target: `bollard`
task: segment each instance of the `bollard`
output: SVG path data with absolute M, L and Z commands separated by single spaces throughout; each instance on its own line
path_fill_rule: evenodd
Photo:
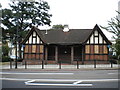
M 61 60 L 59 63 L 59 69 L 61 69 Z
M 79 69 L 79 63 L 77 59 L 77 69 Z
M 12 69 L 12 61 L 10 59 L 10 69 Z
M 94 60 L 94 68 L 96 68 L 96 60 Z
M 42 59 L 42 69 L 44 69 L 44 61 Z
M 27 62 L 25 60 L 25 69 L 27 69 Z
M 84 61 L 82 61 L 82 65 L 84 65 Z

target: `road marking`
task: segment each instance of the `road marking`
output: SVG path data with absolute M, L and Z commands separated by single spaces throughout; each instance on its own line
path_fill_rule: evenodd
M 83 81 L 79 80 L 78 81 L 73 83 L 73 84 L 77 84 L 82 82 Z
M 107 73 L 110 74 L 120 74 L 118 73 Z
M 27 85 L 42 85 L 46 86 L 44 85 L 49 86 L 94 86 L 91 84 L 81 84 L 81 82 L 101 82 L 110 81 L 108 82 L 112 81 L 116 81 L 120 80 L 120 79 L 89 79 L 85 80 L 73 79 L 22 79 L 18 78 L 20 79 L 16 78 L 0 78 L 0 80 L 7 80 L 20 81 L 26 81 L 24 82 L 26 86 Z M 66 82 L 66 84 L 52 84 L 49 82 L 56 82 L 54 83 L 59 82 Z M 48 83 L 32 83 L 36 81 L 40 81 L 43 82 L 44 81 Z M 71 84 L 67 84 L 67 82 L 74 82 Z
M 18 74 L 23 75 L 27 74 L 32 75 L 73 75 L 75 73 L 14 73 L 4 72 L 0 72 L 0 74 L 13 74 L 20 75 Z
M 120 79 L 98 79 L 84 80 L 68 80 L 62 79 L 64 80 L 56 79 L 43 79 L 39 80 L 41 79 L 35 79 L 37 80 L 32 80 L 25 82 L 25 85 L 42 85 L 46 86 L 44 85 L 49 86 L 92 86 L 92 84 L 81 84 L 81 82 L 100 82 L 103 81 L 101 82 L 106 81 L 117 81 Z M 66 84 L 68 83 L 64 84 L 56 84 L 56 82 L 70 82 L 73 81 L 73 83 L 71 84 Z M 35 83 L 35 81 L 40 81 L 40 83 Z M 42 83 L 42 81 L 47 81 L 47 83 Z M 50 82 L 55 82 L 55 84 L 51 84 Z M 80 83 L 80 84 L 79 85 L 79 83 Z
M 84 82 L 99 82 L 103 81 L 101 82 L 106 81 L 119 81 L 120 79 L 86 79 L 88 80 L 83 79 L 79 80 L 81 79 L 35 79 L 33 80 L 42 81 L 52 81 L 50 82 L 55 81 L 61 81 L 68 82 L 72 81 L 75 82 L 79 81 Z M 29 80 L 29 81 L 34 79 L 28 79 L 14 78 L 0 78 L 0 80 L 13 80 L 20 81 L 18 80 L 22 81 L 26 81 Z
M 94 79 L 88 80 L 90 79 L 86 80 L 81 80 L 84 82 L 99 82 L 112 81 L 119 81 L 120 79 Z
M 23 81 L 32 80 L 34 79 L 24 79 L 12 78 L 0 78 L 0 80 L 8 80 L 19 81 Z
M 44 83 L 46 84 L 42 83 L 28 83 L 25 85 L 39 85 L 44 86 L 42 85 L 49 86 L 92 86 L 92 84 L 48 84 Z
M 81 84 L 75 83 L 69 84 L 65 83 L 67 84 L 57 84 L 45 83 L 34 83 L 36 80 L 33 80 L 25 82 L 25 85 L 38 85 L 51 86 L 92 86 L 92 84 Z M 57 80 L 58 83 L 58 81 L 61 82 L 61 81 L 64 82 L 65 80 Z M 48 80 L 46 81 L 50 82 L 52 81 Z M 56 82 L 56 80 L 51 80 L 54 81 Z M 68 82 L 71 81 L 70 79 Z M 38 81 L 39 80 L 37 80 L 37 81 Z M 66 80 L 66 81 L 67 81 L 68 80 Z M 79 82 L 80 82 L 80 81 L 79 80 Z

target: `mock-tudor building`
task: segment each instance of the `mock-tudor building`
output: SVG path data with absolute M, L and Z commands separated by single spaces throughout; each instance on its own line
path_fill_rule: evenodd
M 43 60 L 47 63 L 56 63 L 60 62 L 69 63 L 73 63 L 77 61 L 77 60 L 84 63 L 85 61 L 96 60 L 106 61 L 108 60 L 109 50 L 108 46 L 112 44 L 111 43 L 106 37 L 101 30 L 98 25 L 94 25 L 96 26 L 92 29 L 72 29 L 64 28 L 64 30 L 39 30 L 38 28 L 34 27 L 32 27 L 28 34 L 26 36 L 22 43 L 24 47 L 23 57 L 25 61 L 26 60 L 30 63 L 38 64 Z

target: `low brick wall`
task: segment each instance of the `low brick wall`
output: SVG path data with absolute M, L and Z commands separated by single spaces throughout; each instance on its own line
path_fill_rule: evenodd
M 38 60 L 27 60 L 23 60 L 23 64 L 25 64 L 25 62 L 26 61 L 27 64 L 30 65 L 41 65 L 42 63 L 42 61 Z M 97 63 L 95 64 L 109 64 L 111 62 L 104 60 L 100 60 L 95 62 Z M 54 61 L 44 61 L 45 64 L 58 64 L 58 62 Z M 92 60 L 88 60 L 86 61 L 85 59 L 84 64 L 93 64 L 96 63 Z M 72 63 L 65 63 L 68 64 L 72 64 L 76 65 L 77 63 L 77 61 L 73 61 Z M 83 64 L 82 61 L 78 61 L 79 65 L 82 65 Z M 63 62 L 62 64 L 64 64 Z
M 26 61 L 27 64 L 30 65 L 41 65 L 42 63 L 42 61 L 38 60 L 22 60 L 24 61 L 21 63 L 25 64 L 25 62 Z M 57 62 L 55 61 L 44 61 L 45 64 L 57 64 Z
M 111 62 L 104 60 L 99 61 L 101 60 L 95 62 L 97 63 L 95 64 L 109 64 Z M 92 64 L 96 63 L 93 61 L 89 61 L 91 60 L 88 61 L 84 61 L 83 63 L 86 64 Z M 77 64 L 77 61 L 73 61 L 72 64 Z M 79 64 L 82 65 L 82 62 L 82 61 L 78 61 Z

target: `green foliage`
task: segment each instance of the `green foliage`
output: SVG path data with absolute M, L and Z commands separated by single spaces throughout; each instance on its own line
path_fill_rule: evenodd
M 116 59 L 112 59 L 111 58 L 110 63 L 117 64 L 118 62 L 118 60 Z
M 2 56 L 2 62 L 8 62 L 12 60 L 9 56 Z
M 8 43 L 6 43 L 2 45 L 2 62 L 6 62 L 11 60 L 9 56 L 8 55 L 10 49 L 7 44 Z
M 3 45 L 2 46 L 2 55 L 4 56 L 8 56 L 8 54 L 10 49 L 7 44 Z
M 2 46 L 0 46 L 0 62 L 2 59 Z
M 50 20 L 51 14 L 48 13 L 48 12 L 50 8 L 47 2 L 41 0 L 38 2 L 21 2 L 19 1 L 13 2 L 9 4 L 11 8 L 12 9 L 2 9 L 2 24 L 7 27 L 3 29 L 6 31 L 4 32 L 8 34 L 8 37 L 6 37 L 12 39 L 10 40 L 15 40 L 16 32 L 17 29 L 18 31 L 18 39 L 19 37 L 18 41 L 21 42 L 22 38 L 24 38 L 24 34 L 23 36 L 24 31 L 28 29 L 29 27 L 29 25 L 35 25 L 33 26 L 44 25 L 50 25 L 51 21 Z
M 64 26 L 60 24 L 56 25 L 54 25 L 53 24 L 52 29 L 57 30 L 61 30 L 62 29 L 63 31 L 64 27 Z
M 117 57 L 118 55 L 120 60 L 120 39 L 117 39 L 116 42 L 115 46 Z
M 116 17 L 110 19 L 112 20 L 108 21 L 108 26 L 106 27 L 101 26 L 101 27 L 109 32 L 114 34 L 113 38 L 118 39 L 120 39 L 120 18 L 119 20 L 117 15 Z M 120 14 L 119 11 L 118 14 Z
M 113 44 L 113 49 L 114 47 L 117 54 L 118 59 L 120 59 L 120 18 L 119 20 L 118 16 L 115 17 L 110 19 L 112 20 L 108 21 L 108 26 L 106 27 L 101 26 L 101 27 L 109 32 L 113 33 L 114 34 L 113 38 L 116 40 L 116 44 L 114 46 Z M 117 12 L 119 16 L 120 12 Z
M 2 41 L 2 29 L 0 25 L 0 41 Z M 0 3 L 0 18 L 2 17 L 2 10 L 1 9 L 2 5 Z M 0 19 L 0 23 L 1 23 L 1 19 Z
M 1 21 L 2 19 L 2 25 L 3 23 L 4 27 L 2 27 L 2 36 L 3 40 L 1 41 L 5 42 L 6 40 L 6 39 L 11 41 L 15 45 L 17 40 L 19 46 L 19 50 L 21 50 L 21 46 L 20 44 L 23 39 L 26 35 L 27 30 L 29 29 L 29 26 L 34 25 L 34 26 L 43 25 L 50 25 L 51 21 L 50 22 L 50 18 L 52 15 L 48 13 L 48 12 L 50 8 L 47 2 L 42 0 L 31 2 L 21 2 L 21 0 L 19 1 L 15 0 L 11 0 L 11 1 L 10 5 L 9 3 L 10 9 L 4 8 L 6 9 L 2 9 L 2 16 Z M 21 51 L 19 54 L 20 58 L 21 56 Z

